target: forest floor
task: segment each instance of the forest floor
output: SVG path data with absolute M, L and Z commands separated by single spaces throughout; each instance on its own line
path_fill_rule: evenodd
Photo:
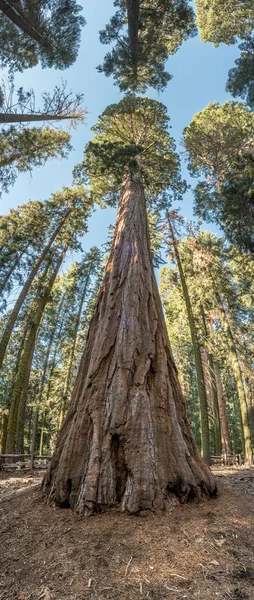
M 142 517 L 128 516 L 112 511 L 86 519 L 78 519 L 67 509 L 52 508 L 41 501 L 39 487 L 41 474 L 18 471 L 12 473 L 0 472 L 0 600 L 140 600 L 147 598 L 151 600 L 254 600 L 254 467 L 213 468 L 219 487 L 219 498 L 198 504 L 180 505 L 171 512 L 156 516 Z

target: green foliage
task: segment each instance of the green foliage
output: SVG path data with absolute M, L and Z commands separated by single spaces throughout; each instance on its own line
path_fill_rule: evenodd
M 191 338 L 186 307 L 184 300 L 177 270 L 169 267 L 163 267 L 159 273 L 160 283 L 160 292 L 165 313 L 167 329 L 174 358 L 179 372 L 179 377 L 185 400 L 188 415 L 199 449 L 201 449 L 199 402 L 198 397 L 197 379 Z
M 254 25 L 254 6 L 252 0 L 195 0 L 197 16 L 197 20 L 202 42 L 213 42 L 216 47 L 219 43 L 232 44 L 236 43 L 238 37 L 245 39 L 252 32 Z
M 235 453 L 241 451 L 241 432 L 239 406 L 239 399 L 233 351 L 237 353 L 238 361 L 241 366 L 246 396 L 253 390 L 253 373 L 252 369 L 253 359 L 253 291 L 252 287 L 253 273 L 253 261 L 233 247 L 230 250 L 223 240 L 208 232 L 199 232 L 194 238 L 192 234 L 180 241 L 178 245 L 196 325 L 199 343 L 219 366 L 230 426 L 231 436 Z M 166 318 L 168 332 L 183 388 L 191 421 L 197 440 L 199 432 L 199 417 L 196 409 L 198 396 L 194 361 L 186 308 L 183 297 L 177 266 L 163 269 L 160 273 L 162 283 L 160 287 Z M 210 428 L 213 428 L 213 420 L 210 407 Z M 233 337 L 233 347 L 229 335 L 230 330 Z M 181 239 L 180 229 L 178 225 L 179 235 Z
M 97 247 L 92 247 L 89 252 L 85 253 L 81 261 L 73 263 L 58 279 L 54 287 L 51 302 L 46 308 L 36 345 L 30 378 L 31 382 L 38 382 L 40 391 L 38 396 L 39 414 L 39 426 L 38 447 L 40 437 L 41 449 L 51 452 L 58 432 L 60 421 L 60 415 L 67 409 L 85 342 L 94 302 L 94 296 L 97 292 L 97 284 L 101 278 L 102 266 L 102 254 Z M 32 399 L 32 389 L 29 394 L 30 402 Z M 42 378 L 42 373 L 44 373 L 42 385 L 40 385 Z
M 236 66 L 229 71 L 226 89 L 235 97 L 239 97 L 246 101 L 249 106 L 254 110 L 254 38 L 250 36 L 238 46 L 241 51 L 240 59 L 239 57 L 235 62 Z
M 104 44 L 116 43 L 112 51 L 106 54 L 103 65 L 98 66 L 98 70 L 107 76 L 112 75 L 121 91 L 131 90 L 143 93 L 149 85 L 160 91 L 164 88 L 171 77 L 165 70 L 165 63 L 169 55 L 174 54 L 179 48 L 183 41 L 196 33 L 194 14 L 188 0 L 142 0 L 136 3 L 125 0 L 115 0 L 114 5 L 118 9 L 104 30 L 100 32 L 100 41 Z
M 87 232 L 87 220 L 92 210 L 92 201 L 83 186 L 77 186 L 73 188 L 64 188 L 59 192 L 54 193 L 46 203 L 31 201 L 11 211 L 9 215 L 0 217 L 0 246 L 1 250 L 0 267 L 0 284 L 1 310 L 5 309 L 8 297 L 16 281 L 22 287 L 43 250 L 47 245 L 51 237 L 60 225 L 60 229 L 54 243 L 54 248 L 68 248 L 72 250 L 80 250 L 80 236 Z M 68 218 L 64 218 L 68 212 Z
M 220 184 L 220 185 L 211 190 L 209 184 L 202 182 L 198 184 L 195 190 L 196 214 L 208 222 L 215 221 L 222 227 L 225 234 L 230 242 L 236 245 L 242 250 L 253 253 L 254 249 L 254 164 L 253 160 L 246 158 L 240 158 L 234 164 L 234 168 Z
M 2 129 L 0 133 L 0 184 L 3 190 L 8 191 L 9 186 L 13 185 L 19 173 L 26 172 L 31 172 L 33 167 L 44 165 L 47 160 L 55 157 L 66 158 L 68 153 L 71 149 L 70 141 L 70 136 L 67 132 L 54 130 L 49 128 L 40 129 L 36 128 L 24 128 L 20 130 L 11 125 L 8 129 Z
M 10 72 L 17 71 L 23 71 L 24 69 L 33 67 L 40 63 L 42 67 L 55 67 L 59 69 L 63 69 L 74 63 L 77 57 L 80 41 L 81 29 L 85 23 L 84 19 L 80 14 L 81 8 L 75 0 L 24 0 L 17 5 L 16 10 L 42 34 L 47 42 L 46 46 L 42 46 L 25 33 L 4 14 L 1 14 L 0 31 L 1 40 L 0 61 L 1 68 L 9 68 Z
M 117 104 L 109 105 L 100 118 L 96 126 L 92 128 L 95 133 L 93 140 L 86 147 L 83 162 L 75 168 L 75 176 L 80 182 L 89 180 L 94 200 L 115 203 L 119 196 L 125 169 L 136 170 L 140 172 L 147 191 L 147 196 L 150 201 L 158 204 L 167 201 L 172 194 L 178 199 L 184 189 L 179 172 L 179 158 L 175 151 L 175 144 L 168 132 L 169 122 L 165 106 L 154 100 L 128 95 Z
M 189 155 L 189 168 L 192 175 L 203 175 L 206 179 L 198 184 L 195 191 L 196 213 L 209 221 L 214 221 L 218 223 L 232 242 L 248 251 L 253 251 L 253 228 L 254 224 L 253 201 L 254 162 L 253 147 L 254 115 L 246 106 L 236 102 L 227 102 L 221 106 L 216 103 L 210 104 L 201 112 L 194 115 L 192 123 L 184 130 L 184 143 Z

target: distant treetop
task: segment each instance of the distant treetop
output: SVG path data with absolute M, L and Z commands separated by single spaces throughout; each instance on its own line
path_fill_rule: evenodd
M 253 0 L 195 0 L 195 4 L 197 13 L 197 20 L 202 42 L 211 42 L 215 45 L 222 43 L 229 45 L 237 42 L 237 37 L 244 39 L 251 34 L 254 27 L 254 5 Z
M 165 70 L 165 63 L 168 57 L 176 52 L 184 40 L 196 33 L 195 16 L 188 0 L 115 0 L 114 5 L 118 9 L 104 29 L 100 33 L 100 41 L 104 44 L 115 44 L 112 50 L 106 54 L 103 65 L 98 66 L 98 70 L 108 76 L 112 75 L 121 91 L 135 91 L 143 93 L 149 85 L 160 91 L 164 88 L 171 77 Z
M 80 15 L 82 8 L 75 0 L 0 0 L 0 9 L 1 13 L 0 30 L 1 45 L 0 54 L 0 67 L 7 68 L 12 72 L 19 71 L 33 67 L 40 63 L 42 67 L 55 67 L 59 69 L 65 69 L 75 62 L 79 50 L 81 30 L 85 23 L 84 17 Z

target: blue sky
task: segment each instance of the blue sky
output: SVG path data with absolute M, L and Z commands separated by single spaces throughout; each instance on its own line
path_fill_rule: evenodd
M 91 127 L 108 104 L 118 102 L 122 96 L 112 81 L 96 71 L 96 66 L 102 62 L 107 47 L 100 44 L 98 31 L 103 28 L 114 12 L 113 0 L 93 0 L 89 2 L 80 0 L 87 23 L 83 30 L 82 41 L 77 61 L 73 66 L 64 71 L 36 68 L 27 70 L 15 77 L 16 87 L 34 88 L 38 104 L 42 91 L 51 91 L 62 79 L 67 81 L 68 88 L 84 94 L 84 103 L 88 112 L 85 123 L 81 125 L 75 130 L 71 130 L 73 150 L 66 160 L 51 160 L 42 168 L 35 168 L 31 175 L 20 175 L 8 194 L 3 193 L 0 202 L 0 213 L 6 214 L 13 208 L 30 200 L 44 200 L 65 185 L 70 187 L 72 180 L 72 168 L 82 159 L 84 146 L 92 136 Z M 217 101 L 221 103 L 232 97 L 224 91 L 228 71 L 233 65 L 239 53 L 237 45 L 229 47 L 222 45 L 218 48 L 213 48 L 212 44 L 203 44 L 198 36 L 184 43 L 179 52 L 168 60 L 167 67 L 173 78 L 163 93 L 159 94 L 150 89 L 146 94 L 166 104 L 171 120 L 171 133 L 177 142 L 178 150 L 182 150 L 181 143 L 182 131 L 191 120 L 193 115 L 204 108 L 210 102 Z M 107 226 L 115 222 L 115 209 L 98 209 L 90 219 L 89 233 L 83 239 L 83 247 L 86 251 L 93 245 L 100 245 L 106 241 L 107 233 Z M 188 218 L 192 218 L 192 194 L 189 190 L 181 204 L 181 213 Z M 187 172 L 183 162 L 183 175 L 187 178 Z M 68 131 L 68 124 L 62 126 Z M 209 229 L 216 229 L 209 225 Z

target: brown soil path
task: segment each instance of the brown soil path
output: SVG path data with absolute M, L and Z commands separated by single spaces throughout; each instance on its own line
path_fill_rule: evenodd
M 130 517 L 113 511 L 86 519 L 78 519 L 68 510 L 53 508 L 41 503 L 39 490 L 40 474 L 32 476 L 28 473 L 0 473 L 0 600 L 141 600 L 146 598 L 152 600 L 254 600 L 254 468 L 235 468 L 214 469 L 220 489 L 219 498 L 203 503 L 177 507 L 170 513 L 146 517 Z

